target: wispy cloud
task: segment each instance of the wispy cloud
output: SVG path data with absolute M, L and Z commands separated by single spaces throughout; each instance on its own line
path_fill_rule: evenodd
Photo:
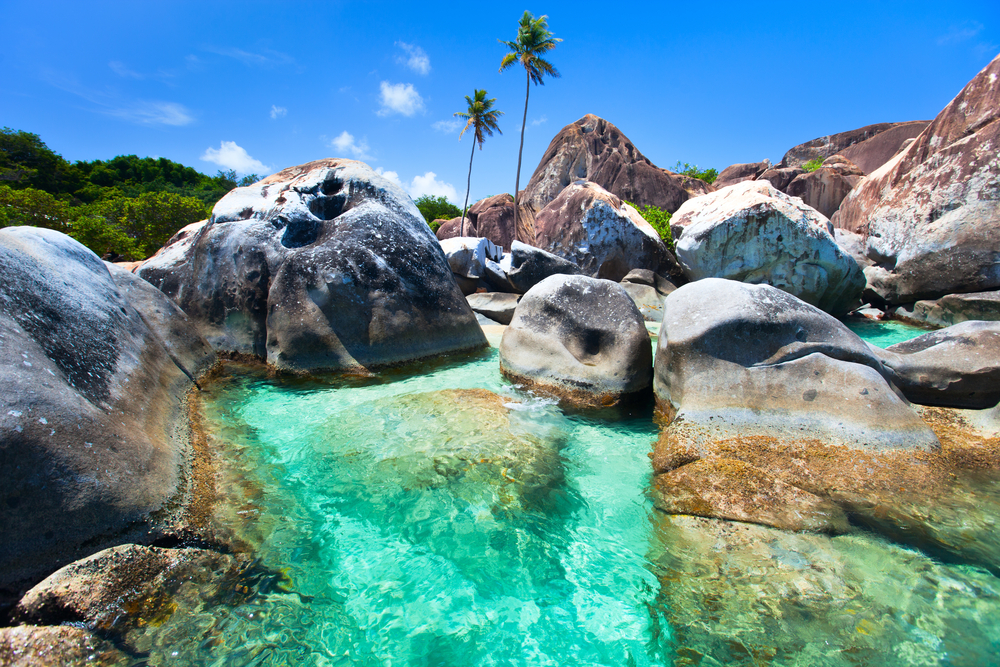
M 432 124 L 432 128 L 437 131 L 447 134 L 450 134 L 456 132 L 463 127 L 465 123 L 458 119 L 452 119 L 448 120 L 444 120 L 438 121 Z
M 249 66 L 268 67 L 293 64 L 295 61 L 293 57 L 287 54 L 268 49 L 262 49 L 256 52 L 247 51 L 243 49 L 232 47 L 223 48 L 217 47 L 205 47 L 205 50 L 211 53 L 235 59 Z
M 948 32 L 941 36 L 936 41 L 940 46 L 960 43 L 976 37 L 982 30 L 984 26 L 977 22 L 973 21 L 963 23 L 958 25 L 954 25 L 949 28 Z
M 331 147 L 335 148 L 343 154 L 350 154 L 354 159 L 363 160 L 372 160 L 375 158 L 368 153 L 369 149 L 366 139 L 362 138 L 360 142 L 356 141 L 354 136 L 345 130 L 330 142 Z
M 125 64 L 119 61 L 109 61 L 109 67 L 119 76 L 126 78 L 131 78 L 140 80 L 145 78 L 145 76 L 128 68 Z
M 260 161 L 250 156 L 246 150 L 232 141 L 222 141 L 218 149 L 209 147 L 202 156 L 201 160 L 219 165 L 225 168 L 234 170 L 238 173 L 245 175 L 255 173 L 259 175 L 268 173 L 272 170 Z
M 406 116 L 411 116 L 425 108 L 423 100 L 412 84 L 392 84 L 383 80 L 380 85 L 380 99 L 382 106 L 377 113 L 380 117 L 396 113 Z
M 275 106 L 277 105 L 272 105 L 270 113 L 270 117 L 272 120 L 277 119 L 283 117 L 287 115 L 287 108 L 281 107 Z
M 530 122 L 531 126 L 539 126 L 547 122 L 547 117 L 543 115 L 542 117 L 534 119 Z
M 133 105 L 119 108 L 110 108 L 102 111 L 106 114 L 124 119 L 131 122 L 144 125 L 158 125 L 183 126 L 192 123 L 194 119 L 188 109 L 182 105 L 177 103 L 157 101 L 140 101 Z
M 397 56 L 396 61 L 406 66 L 413 71 L 425 76 L 430 72 L 431 68 L 429 57 L 421 47 L 400 41 L 395 44 L 405 52 L 407 56 Z

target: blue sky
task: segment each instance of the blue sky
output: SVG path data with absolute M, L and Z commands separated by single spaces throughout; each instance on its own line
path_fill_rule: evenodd
M 459 138 L 453 112 L 465 109 L 464 96 L 484 87 L 503 112 L 500 135 L 489 138 L 475 157 L 470 200 L 513 190 L 525 85 L 524 70 L 496 71 L 506 50 L 497 40 L 514 38 L 520 13 L 548 14 L 551 32 L 563 39 L 550 58 L 563 76 L 532 88 L 525 139 L 522 188 L 558 129 L 591 112 L 616 124 L 655 164 L 668 169 L 680 160 L 707 168 L 769 158 L 777 162 L 788 148 L 815 137 L 878 122 L 930 119 L 1000 51 L 1000 1 L 703 3 L 555 2 L 540 3 L 294 2 L 62 2 L 2 0 L 5 46 L 0 52 L 0 125 L 34 132 L 69 160 L 109 158 L 121 154 L 166 157 L 211 174 L 222 167 L 261 174 L 326 156 L 353 157 L 396 176 L 412 195 L 442 194 L 462 206 L 472 137 Z

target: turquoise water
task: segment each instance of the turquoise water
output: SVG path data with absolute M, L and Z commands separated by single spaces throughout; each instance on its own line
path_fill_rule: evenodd
M 649 406 L 614 420 L 566 414 L 552 403 L 502 381 L 495 347 L 488 352 L 367 378 L 323 382 L 281 381 L 239 371 L 210 387 L 206 415 L 216 446 L 223 448 L 236 474 L 227 477 L 229 519 L 266 569 L 284 576 L 266 578 L 236 605 L 219 604 L 183 588 L 174 614 L 158 625 L 133 631 L 127 638 L 141 664 L 280 665 L 925 665 L 991 664 L 1000 652 L 1000 581 L 988 572 L 968 565 L 946 564 L 864 532 L 838 537 L 787 533 L 759 526 L 663 515 L 651 508 L 649 455 L 657 435 Z
M 898 321 L 893 320 L 883 321 L 876 321 L 859 318 L 850 318 L 843 321 L 852 331 L 871 344 L 883 348 L 908 340 L 928 332 L 930 329 L 921 328 Z

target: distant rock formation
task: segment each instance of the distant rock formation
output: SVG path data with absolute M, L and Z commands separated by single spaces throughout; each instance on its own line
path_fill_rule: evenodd
M 823 160 L 837 154 L 843 155 L 859 166 L 867 174 L 882 165 L 895 154 L 906 139 L 916 137 L 931 121 L 911 121 L 899 123 L 879 123 L 848 131 L 820 137 L 791 148 L 787 151 L 779 165 L 781 168 L 800 167 L 807 162 L 817 159 Z M 872 141 L 876 136 L 885 135 L 876 142 Z
M 841 155 L 835 155 L 824 160 L 820 169 L 796 176 L 783 190 L 788 195 L 801 198 L 805 204 L 817 210 L 828 218 L 832 218 L 847 195 L 863 178 L 863 172 L 849 160 Z
M 757 180 L 765 172 L 773 167 L 771 161 L 766 159 L 764 161 L 753 163 L 740 163 L 731 165 L 720 172 L 715 180 L 712 184 L 714 188 L 719 189 L 747 180 Z

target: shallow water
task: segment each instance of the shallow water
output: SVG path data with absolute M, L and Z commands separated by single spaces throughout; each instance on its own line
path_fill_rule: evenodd
M 918 327 L 895 320 L 877 321 L 860 318 L 849 318 L 844 320 L 845 325 L 859 336 L 871 344 L 883 348 L 905 341 L 929 332 L 932 329 Z
M 234 665 L 911 665 L 988 665 L 1000 655 L 1000 580 L 979 567 L 946 564 L 864 532 L 833 538 L 709 520 L 665 517 L 651 508 L 649 454 L 657 434 L 649 405 L 615 420 L 573 415 L 500 379 L 496 348 L 481 354 L 412 367 L 375 378 L 285 382 L 238 373 L 211 388 L 205 411 L 209 428 L 237 473 L 227 479 L 229 516 L 264 568 L 284 575 L 265 579 L 236 605 L 217 604 L 183 588 L 174 614 L 158 626 L 133 631 L 128 637 L 140 663 Z

